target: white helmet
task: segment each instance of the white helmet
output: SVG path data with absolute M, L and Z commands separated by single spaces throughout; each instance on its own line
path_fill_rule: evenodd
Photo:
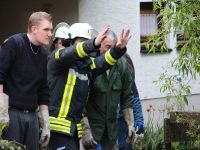
M 53 32 L 53 41 L 57 38 L 69 39 L 69 25 L 67 23 L 63 22 L 62 22 L 58 24 L 57 24 Z
M 71 25 L 69 30 L 70 36 L 71 34 L 71 39 L 73 39 L 77 37 L 83 37 L 81 38 L 91 39 L 93 37 L 94 31 L 93 27 L 87 23 L 75 23 Z

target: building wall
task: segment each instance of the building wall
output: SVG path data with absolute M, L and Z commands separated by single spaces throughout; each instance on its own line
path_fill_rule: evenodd
M 155 125 L 158 124 L 163 124 L 163 119 L 170 116 L 167 116 L 166 109 L 166 105 L 167 105 L 165 98 L 158 98 L 156 99 L 149 99 L 143 100 L 141 101 L 142 105 L 142 107 L 144 118 L 145 123 L 149 120 L 147 119 L 152 119 Z M 186 112 L 187 111 L 191 111 L 200 112 L 200 107 L 199 94 L 194 94 L 190 96 L 190 100 L 188 106 L 185 107 Z M 170 106 L 171 111 L 177 111 L 177 109 L 174 104 L 175 103 L 173 99 L 172 99 L 170 103 L 168 103 L 171 107 Z M 146 110 L 149 109 L 150 105 L 151 105 L 154 110 L 149 112 Z M 175 108 L 172 108 L 173 107 Z
M 136 83 L 138 87 L 139 92 L 142 99 L 148 99 L 161 98 L 165 96 L 165 94 L 160 93 L 160 88 L 153 83 L 153 81 L 157 80 L 160 74 L 163 70 L 168 65 L 171 60 L 176 58 L 179 53 L 175 50 L 169 53 L 161 54 L 141 54 L 140 51 L 140 2 L 131 0 L 109 0 L 111 1 L 103 0 L 99 1 L 93 0 L 79 0 L 79 22 L 86 22 L 90 23 L 93 27 L 99 31 L 103 29 L 106 25 L 110 25 L 113 30 L 119 35 L 122 28 L 125 27 L 129 27 L 132 33 L 132 37 L 129 42 L 128 46 L 128 52 L 131 56 L 133 60 L 135 66 L 136 72 Z M 192 94 L 200 94 L 200 80 L 192 82 L 193 89 L 192 90 Z M 170 39 L 168 42 L 169 48 L 173 48 L 174 43 L 172 35 L 169 35 Z M 177 72 L 172 72 L 171 75 L 177 75 Z M 150 0 L 142 0 L 145 2 Z
M 27 24 L 28 19 L 31 13 L 37 11 L 44 11 L 48 12 L 53 15 L 54 27 L 58 22 L 62 21 L 65 21 L 70 24 L 75 23 L 73 22 L 78 22 L 78 0 L 58 0 L 54 1 L 44 0 L 20 0 L 16 1 L 8 0 L 1 0 L 0 3 L 0 16 L 1 20 L 0 27 L 0 42 L 1 44 L 4 40 L 4 39 L 16 33 L 22 32 L 26 32 Z

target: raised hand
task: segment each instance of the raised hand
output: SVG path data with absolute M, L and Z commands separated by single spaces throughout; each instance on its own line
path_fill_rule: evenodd
M 107 26 L 100 32 L 99 33 L 96 38 L 95 41 L 95 46 L 99 46 L 106 36 L 107 33 L 109 29 L 109 26 Z
M 121 33 L 120 37 L 117 42 L 116 45 L 117 47 L 121 49 L 125 48 L 125 46 L 126 46 L 128 42 L 131 37 L 130 33 L 130 29 L 123 29 Z

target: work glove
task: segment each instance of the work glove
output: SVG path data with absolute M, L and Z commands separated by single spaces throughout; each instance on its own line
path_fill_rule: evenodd
M 97 147 L 97 143 L 94 139 L 92 135 L 88 120 L 88 119 L 87 117 L 83 117 L 82 127 L 83 127 L 82 142 L 83 145 L 85 149 L 93 149 Z
M 9 99 L 8 95 L 7 95 L 4 93 L 0 93 L 0 123 L 6 126 L 10 125 L 9 124 L 9 122 L 10 118 L 9 120 L 8 107 Z
M 143 121 L 136 121 L 135 124 L 136 134 L 138 134 L 139 135 L 144 133 L 144 125 Z
M 41 148 L 43 148 L 47 147 L 50 139 L 50 129 L 49 114 L 48 109 L 41 109 L 38 113 L 39 120 L 40 124 L 40 126 L 42 129 L 42 131 L 39 143 Z
M 131 108 L 127 108 L 123 110 L 123 112 L 124 118 L 128 126 L 128 136 L 127 141 L 130 141 L 128 142 L 134 144 L 136 136 L 135 138 L 135 134 L 134 121 L 133 113 L 133 109 Z

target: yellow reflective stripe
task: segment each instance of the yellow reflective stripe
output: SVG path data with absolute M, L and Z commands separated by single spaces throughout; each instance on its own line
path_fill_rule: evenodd
M 64 94 L 63 95 L 61 106 L 58 117 L 63 118 L 67 117 L 63 115 L 65 114 L 64 113 L 63 110 L 65 106 L 65 100 L 66 102 L 65 97 L 67 100 L 67 91 L 69 94 L 68 90 L 69 88 L 69 84 L 68 84 L 71 80 L 71 74 L 68 74 L 67 82 L 65 86 Z
M 80 134 L 84 133 L 83 132 L 82 130 L 77 132 Z
M 59 59 L 60 57 L 60 50 L 57 50 L 55 53 L 55 59 Z
M 70 128 L 71 124 L 71 121 L 63 119 L 64 118 L 56 118 L 51 116 L 49 117 L 50 119 L 50 123 L 53 124 L 58 124 L 66 126 L 69 126 Z
M 50 124 L 50 129 L 54 131 L 57 131 L 66 133 L 70 134 L 70 127 L 64 127 L 60 125 Z
M 76 75 L 73 75 L 73 79 L 71 80 L 73 80 L 71 88 L 70 86 L 70 91 L 67 103 L 67 108 L 63 110 L 65 110 L 64 116 L 67 116 L 69 109 L 71 101 L 73 91 L 76 80 Z
M 83 48 L 83 43 L 84 42 L 80 43 L 80 51 L 82 55 L 83 56 L 87 56 L 87 52 L 86 54 Z
M 78 54 L 78 56 L 82 58 L 83 57 L 88 56 L 87 53 L 86 54 L 83 48 L 83 42 L 79 43 L 76 45 L 76 50 Z
M 78 133 L 78 137 L 81 138 L 82 136 L 82 124 L 80 123 L 78 124 L 77 125 Z
M 71 101 L 73 91 L 76 80 L 76 75 L 72 75 L 69 71 L 68 76 L 67 82 L 66 84 L 64 94 L 62 100 L 61 106 L 58 117 L 66 118 L 66 117 L 68 113 Z
M 77 127 L 78 130 L 82 130 L 82 127 Z
M 81 138 L 82 136 L 82 131 L 80 132 L 78 132 L 78 138 Z
M 77 126 L 78 128 L 83 126 L 82 125 L 80 122 L 78 125 L 77 123 Z
M 90 66 L 91 69 L 95 69 L 96 67 L 96 65 L 94 61 L 94 58 L 90 58 L 92 62 L 92 64 Z
M 105 53 L 105 58 L 106 62 L 107 62 L 111 65 L 113 65 L 118 61 L 112 57 L 110 53 L 110 51 L 108 51 Z

